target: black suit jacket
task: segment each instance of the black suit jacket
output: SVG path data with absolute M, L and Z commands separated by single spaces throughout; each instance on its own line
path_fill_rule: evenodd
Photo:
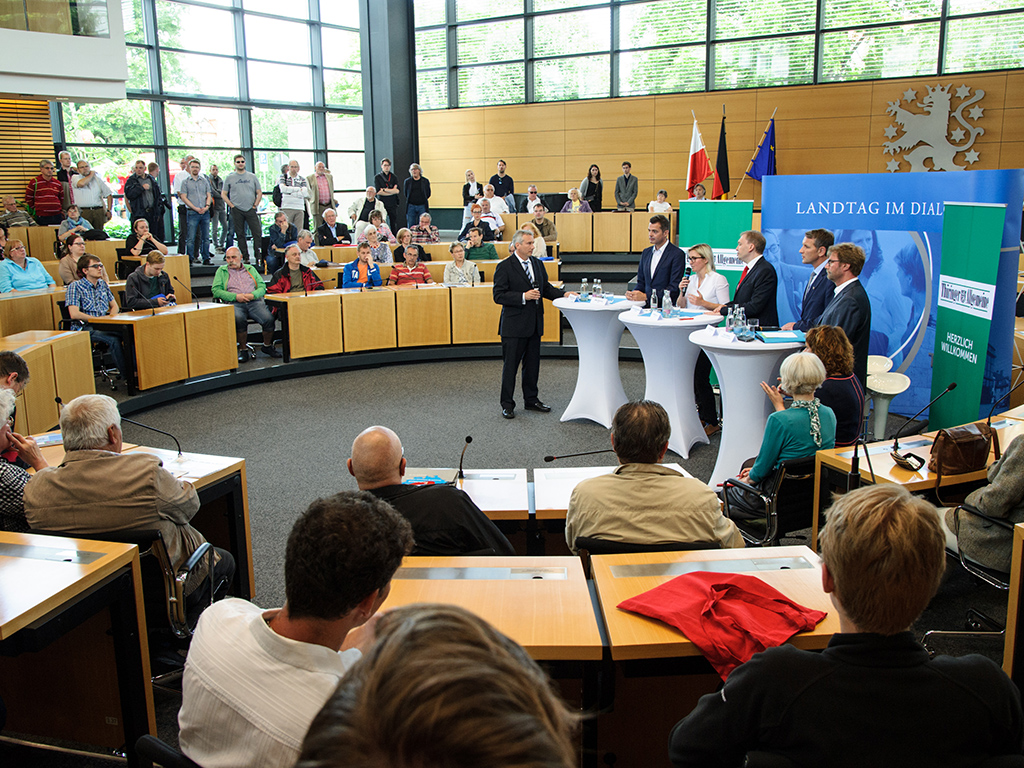
M 654 276 L 650 275 L 650 269 L 654 248 L 650 246 L 642 252 L 637 274 L 637 290 L 642 291 L 648 295 L 648 304 L 653 296 L 657 297 L 659 304 L 664 290 L 668 289 L 673 303 L 677 300 L 679 293 L 679 283 L 683 276 L 686 264 L 686 260 L 683 250 L 671 243 L 667 243 Z
M 835 289 L 834 283 L 827 277 L 826 270 L 822 269 L 818 274 L 802 303 L 800 319 L 794 323 L 794 329 L 805 331 L 820 324 L 818 321 L 825 309 L 832 300 Z
M 331 231 L 330 227 L 324 222 L 316 231 L 316 241 L 318 246 L 332 246 L 343 241 L 335 238 Z M 345 242 L 351 243 L 351 235 L 347 226 L 339 220 L 336 223 L 336 229 Z
M 866 392 L 867 362 L 869 351 L 871 324 L 871 311 L 870 300 L 862 283 L 858 279 L 836 294 L 816 325 L 829 325 L 841 327 L 849 338 L 854 350 L 854 372 Z
M 743 306 L 747 319 L 758 319 L 761 326 L 779 326 L 776 300 L 777 286 L 777 274 L 773 265 L 766 258 L 762 256 L 738 286 L 732 301 L 722 307 L 721 314 L 726 315 L 729 307 Z
M 523 294 L 535 287 L 529 280 L 517 256 L 509 256 L 499 263 L 495 270 L 493 282 L 493 296 L 495 303 L 502 305 L 502 310 L 499 322 L 499 335 L 503 336 L 523 338 L 543 334 L 543 300 L 523 302 Z M 543 263 L 535 257 L 531 257 L 530 261 L 536 284 L 543 298 L 551 300 L 562 297 L 565 292 L 550 284 Z

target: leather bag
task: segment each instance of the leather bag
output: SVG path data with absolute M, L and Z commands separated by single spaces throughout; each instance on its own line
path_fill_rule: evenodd
M 1000 455 L 997 432 L 987 422 L 978 422 L 939 431 L 933 443 L 927 469 L 937 475 L 936 492 L 941 482 L 942 476 L 964 474 L 981 470 L 988 466 L 990 451 L 994 444 L 996 460 Z

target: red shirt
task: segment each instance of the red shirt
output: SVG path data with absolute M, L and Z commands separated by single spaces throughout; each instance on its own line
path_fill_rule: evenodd
M 410 268 L 403 262 L 394 264 L 390 273 L 389 280 L 389 285 L 425 284 L 431 280 L 429 271 L 424 264 L 419 262 L 414 266 Z
M 63 184 L 54 176 L 48 181 L 39 175 L 28 182 L 24 199 L 26 204 L 35 210 L 36 216 L 44 217 L 48 216 L 61 215 L 63 210 L 64 190 Z

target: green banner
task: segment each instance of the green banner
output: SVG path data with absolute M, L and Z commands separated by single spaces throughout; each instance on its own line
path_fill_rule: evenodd
M 935 344 L 932 365 L 932 398 L 954 381 L 958 388 L 934 404 L 929 415 L 929 429 L 940 429 L 978 420 L 983 378 L 995 298 L 995 289 L 1006 210 L 1006 205 L 946 202 L 944 206 L 942 238 L 942 272 L 939 276 L 938 287 Z
M 680 201 L 678 243 L 683 248 L 699 243 L 708 243 L 715 254 L 715 269 L 726 277 L 730 285 L 730 294 L 734 293 L 744 266 L 736 256 L 735 249 L 740 234 L 751 229 L 753 218 L 753 200 L 706 201 Z

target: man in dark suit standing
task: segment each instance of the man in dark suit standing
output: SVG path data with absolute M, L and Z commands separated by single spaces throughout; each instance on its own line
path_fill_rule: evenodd
M 514 395 L 516 373 L 522 364 L 522 388 L 525 409 L 547 413 L 551 410 L 538 397 L 538 384 L 541 338 L 543 331 L 543 298 L 553 300 L 569 294 L 549 284 L 543 262 L 531 256 L 535 237 L 527 230 L 518 230 L 512 240 L 514 254 L 500 262 L 494 271 L 493 296 L 495 303 L 502 305 L 499 327 L 503 356 L 503 366 L 500 399 L 503 418 L 514 419 L 515 400 Z
M 670 291 L 670 297 L 674 305 L 679 295 L 679 284 L 683 276 L 686 262 L 683 251 L 669 241 L 670 224 L 667 217 L 659 214 L 651 217 L 648 229 L 650 246 L 643 251 L 639 264 L 635 290 L 626 292 L 626 298 L 635 301 L 645 301 L 648 306 L 656 303 L 660 305 L 661 298 L 666 289 Z
M 817 229 L 806 232 L 800 250 L 802 262 L 812 267 L 812 272 L 804 291 L 801 307 L 801 317 L 796 321 L 785 324 L 782 329 L 806 331 L 818 325 L 818 320 L 834 295 L 835 285 L 828 278 L 825 268 L 827 252 L 834 242 L 833 233 L 823 229 Z
M 718 306 L 716 310 L 723 316 L 727 314 L 729 308 L 743 307 L 747 319 L 759 319 L 761 327 L 778 326 L 778 317 L 776 301 L 777 283 L 777 274 L 774 268 L 763 255 L 766 244 L 765 236 L 755 231 L 748 231 L 741 234 L 737 244 L 737 256 L 745 265 L 741 278 L 732 301 Z
M 858 277 L 865 263 L 865 253 L 860 247 L 851 243 L 841 243 L 832 246 L 828 252 L 826 267 L 829 279 L 835 284 L 835 295 L 816 325 L 838 326 L 844 330 L 854 349 L 854 372 L 865 391 L 871 326 L 871 308 L 868 295 Z

